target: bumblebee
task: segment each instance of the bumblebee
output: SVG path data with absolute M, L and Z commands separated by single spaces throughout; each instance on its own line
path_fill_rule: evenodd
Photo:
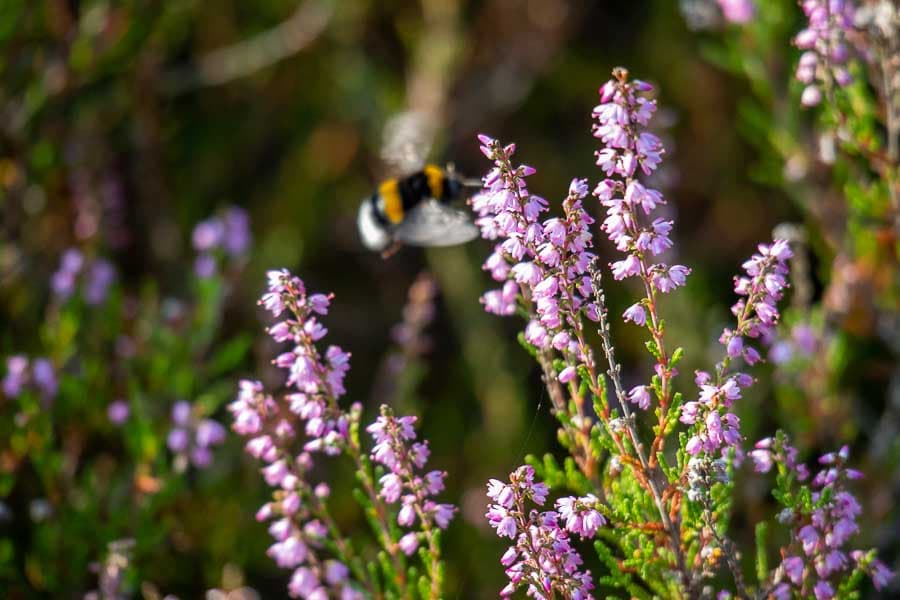
M 419 171 L 405 177 L 389 179 L 380 184 L 374 194 L 363 201 L 358 212 L 358 226 L 362 242 L 368 248 L 375 251 L 386 251 L 393 245 L 402 244 L 417 246 L 448 246 L 460 244 L 470 241 L 478 236 L 478 230 L 464 211 L 450 207 L 449 203 L 461 197 L 466 185 L 453 171 L 429 164 Z
M 471 182 L 462 178 L 450 167 L 445 169 L 432 164 L 425 164 L 422 158 L 427 155 L 432 134 L 422 116 L 417 113 L 403 113 L 390 121 L 386 127 L 382 158 L 397 171 L 406 175 L 385 179 L 370 196 L 361 201 L 357 221 L 361 241 L 368 249 L 381 252 L 386 258 L 404 244 L 418 246 L 449 246 L 465 243 L 477 237 L 479 232 L 466 212 L 452 207 L 450 203 L 462 197 L 466 187 L 480 187 L 480 182 Z

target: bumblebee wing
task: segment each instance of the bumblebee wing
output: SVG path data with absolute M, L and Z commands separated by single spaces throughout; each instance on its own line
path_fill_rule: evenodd
M 421 203 L 411 210 L 396 228 L 393 234 L 395 239 L 408 245 L 437 247 L 457 245 L 470 241 L 479 236 L 479 230 L 473 223 L 466 212 L 443 205 L 432 198 Z
M 383 162 L 389 176 L 402 177 L 422 169 L 430 152 L 435 132 L 432 124 L 423 113 L 412 111 L 404 111 L 390 118 L 384 126 L 381 156 Z

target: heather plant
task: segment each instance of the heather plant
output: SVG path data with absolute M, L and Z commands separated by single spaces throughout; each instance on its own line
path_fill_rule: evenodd
M 0 485 L 4 519 L 27 532 L 27 542 L 13 547 L 3 538 L 0 564 L 5 588 L 15 595 L 23 584 L 58 598 L 94 578 L 89 567 L 94 564 L 101 598 L 129 596 L 136 586 L 134 566 L 152 564 L 170 540 L 186 527 L 177 507 L 204 497 L 209 490 L 209 479 L 198 481 L 197 472 L 211 468 L 227 432 L 216 414 L 228 399 L 228 373 L 243 360 L 250 343 L 246 335 L 222 340 L 220 331 L 225 301 L 250 243 L 247 215 L 235 207 L 226 214 L 234 225 L 217 243 L 228 243 L 219 271 L 187 276 L 191 293 L 184 297 L 167 296 L 153 280 L 144 281 L 140 290 L 124 285 L 112 264 L 93 245 L 65 250 L 46 286 L 47 302 L 41 327 L 30 341 L 6 357 L 0 404 L 0 451 L 3 457 Z
M 678 368 L 685 352 L 667 339 L 663 309 L 665 296 L 686 284 L 690 268 L 658 260 L 672 247 L 673 222 L 653 215 L 665 199 L 641 181 L 658 167 L 665 151 L 659 139 L 646 128 L 656 109 L 651 86 L 618 69 L 600 91 L 600 103 L 594 110 L 594 135 L 602 143 L 595 160 L 604 175 L 592 191 L 606 211 L 601 227 L 622 257 L 608 265 L 614 280 L 636 279 L 639 300 L 624 311 L 621 321 L 646 330 L 646 347 L 655 364 L 645 383 L 625 390 L 615 348 L 591 231 L 592 218 L 584 206 L 589 187 L 586 180 L 573 180 L 559 216 L 541 219 L 550 203 L 528 191 L 526 180 L 535 168 L 512 163 L 517 148 L 480 135 L 481 150 L 493 163 L 482 193 L 472 200 L 484 237 L 497 243 L 484 267 L 502 287 L 482 296 L 486 311 L 500 315 L 521 315 L 527 322 L 520 341 L 539 363 L 559 428 L 559 440 L 570 456 L 561 464 L 550 454 L 513 472 L 508 483 L 490 481 L 488 519 L 499 535 L 516 540 L 501 560 L 510 581 L 501 596 L 523 587 L 531 597 L 589 597 L 596 584 L 638 597 L 692 597 L 717 593 L 721 596 L 790 598 L 792 591 L 821 599 L 853 594 L 864 572 L 881 588 L 890 576 L 872 553 L 845 548 L 861 510 L 846 484 L 862 474 L 845 468 L 847 449 L 819 459 L 828 468 L 805 485 L 806 469 L 782 435 L 759 442 L 752 454 L 759 472 L 779 464 L 774 496 L 784 507 L 777 519 L 792 527 L 787 544 L 778 551 L 784 562 L 770 570 L 765 525 L 760 523 L 754 583 L 744 576 L 743 553 L 729 537 L 733 490 L 746 454 L 736 405 L 754 379 L 748 370 L 761 360 L 760 344 L 771 337 L 780 318 L 778 304 L 786 289 L 792 249 L 785 239 L 761 245 L 734 280 L 734 325 L 722 330 L 722 356 L 711 370 L 695 372 L 696 391 L 676 391 Z M 593 576 L 582 568 L 583 558 L 569 543 L 573 535 L 594 540 L 594 549 L 604 568 Z M 557 511 L 527 510 L 526 500 L 542 506 L 551 492 L 575 491 L 554 501 Z M 607 371 L 600 370 L 587 334 L 596 327 Z
M 267 464 L 261 471 L 267 484 L 274 488 L 271 501 L 262 506 L 256 516 L 259 521 L 272 521 L 268 529 L 275 541 L 267 552 L 279 567 L 293 570 L 287 590 L 291 597 L 308 598 L 416 597 L 439 598 L 442 594 L 443 567 L 440 550 L 440 532 L 447 527 L 456 510 L 454 506 L 434 499 L 444 488 L 445 471 L 424 471 L 430 453 L 427 441 L 417 441 L 414 416 L 397 417 L 389 406 L 382 404 L 379 416 L 364 429 L 372 438 L 370 449 L 364 451 L 361 434 L 363 407 L 357 402 L 343 408 L 339 401 L 345 394 L 344 379 L 349 367 L 349 354 L 333 344 L 323 349 L 317 344 L 328 334 L 318 317 L 327 315 L 332 296 L 308 293 L 302 280 L 285 270 L 269 272 L 269 289 L 259 302 L 279 321 L 266 330 L 277 343 L 290 342 L 291 349 L 278 355 L 272 362 L 287 371 L 284 393 L 277 396 L 266 393 L 260 381 L 242 380 L 236 401 L 228 406 L 234 417 L 233 430 L 248 438 L 245 451 Z M 333 472 L 332 462 L 339 458 L 348 460 L 355 470 L 358 485 L 353 492 L 372 529 L 374 542 L 359 551 L 345 532 L 341 532 L 329 508 L 330 485 L 320 479 L 319 471 Z
M 863 429 L 879 427 L 890 416 L 881 413 L 881 398 L 870 407 L 853 391 L 853 364 L 886 356 L 886 372 L 891 372 L 897 356 L 892 315 L 897 304 L 897 241 L 900 210 L 898 90 L 900 86 L 898 71 L 899 16 L 896 3 L 888 1 L 787 1 L 757 2 L 753 17 L 715 32 L 703 33 L 702 50 L 709 61 L 747 81 L 753 95 L 741 99 L 737 114 L 740 132 L 759 150 L 750 174 L 759 182 L 787 192 L 801 212 L 802 222 L 780 225 L 779 234 L 790 240 L 796 253 L 790 264 L 795 291 L 784 320 L 788 326 L 767 340 L 769 358 L 777 368 L 775 391 L 783 417 L 803 424 L 804 436 L 796 441 L 803 447 L 863 438 Z M 785 57 L 784 49 L 790 45 L 797 49 Z M 882 390 L 891 387 L 884 379 Z

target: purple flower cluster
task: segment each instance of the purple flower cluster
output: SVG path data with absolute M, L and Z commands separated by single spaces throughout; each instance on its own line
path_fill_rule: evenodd
M 238 260 L 243 258 L 248 250 L 252 240 L 248 215 L 243 209 L 236 207 L 230 207 L 223 215 L 210 218 L 197 224 L 192 232 L 192 241 L 194 249 L 199 253 L 195 261 L 195 271 L 198 276 L 204 278 L 211 277 L 217 270 L 216 252 L 222 252 L 232 260 Z
M 346 600 L 362 597 L 355 583 L 351 583 L 348 562 L 324 504 L 331 491 L 326 483 L 313 484 L 309 480 L 314 454 L 337 455 L 343 453 L 353 455 L 360 465 L 359 447 L 350 432 L 358 426 L 363 408 L 355 402 L 347 412 L 341 409 L 337 401 L 345 392 L 344 379 L 349 369 L 349 355 L 335 345 L 321 352 L 317 345 L 328 332 L 318 319 L 328 313 L 331 295 L 308 294 L 302 281 L 285 270 L 268 272 L 268 289 L 259 302 L 276 318 L 283 318 L 266 330 L 276 342 L 291 342 L 292 349 L 279 355 L 273 362 L 287 371 L 286 383 L 290 390 L 280 402 L 265 392 L 261 382 L 245 380 L 240 383 L 238 397 L 229 407 L 234 417 L 233 430 L 248 438 L 246 452 L 268 464 L 261 471 L 266 482 L 275 489 L 272 501 L 261 508 L 257 515 L 258 520 L 276 519 L 268 529 L 276 541 L 268 552 L 281 568 L 295 569 L 287 590 L 292 597 L 311 598 L 337 597 Z M 383 406 L 381 417 L 367 429 L 376 441 L 371 457 L 390 471 L 381 478 L 378 497 L 371 493 L 372 501 L 402 502 L 397 520 L 401 525 L 412 526 L 418 518 L 426 535 L 433 524 L 444 529 L 456 510 L 451 505 L 438 503 L 429 498 L 443 489 L 444 472 L 432 471 L 420 476 L 428 456 L 427 442 L 416 442 L 412 416 L 396 418 Z M 419 534 L 410 532 L 395 543 L 400 551 L 411 555 L 419 545 Z M 292 450 L 297 419 L 303 422 L 306 439 L 298 456 Z M 340 550 L 338 560 L 321 560 L 325 548 Z
M 666 294 L 685 284 L 691 269 L 681 265 L 668 265 L 655 259 L 673 246 L 670 235 L 674 222 L 654 215 L 656 208 L 665 203 L 661 191 L 645 186 L 637 179 L 638 170 L 648 177 L 657 169 L 665 152 L 661 140 L 646 128 L 656 110 L 656 102 L 642 95 L 652 90 L 652 86 L 640 80 L 628 81 L 628 72 L 620 67 L 613 71 L 614 77 L 600 88 L 601 103 L 592 111 L 597 123 L 593 127 L 593 134 L 603 142 L 604 147 L 596 152 L 597 164 L 607 175 L 595 188 L 593 193 L 607 210 L 601 228 L 625 257 L 610 265 L 614 279 L 619 280 L 636 277 L 642 280 L 645 294 L 641 300 L 627 308 L 622 315 L 624 320 L 648 329 L 659 351 L 656 369 L 661 381 L 661 403 L 667 403 L 670 392 L 669 379 L 675 375 L 663 350 L 662 329 L 657 314 L 658 293 Z M 641 385 L 630 390 L 626 398 L 642 410 L 647 410 L 651 404 L 651 388 Z
M 355 590 L 346 584 L 349 569 L 340 561 L 321 561 L 318 557 L 328 535 L 327 527 L 310 513 L 310 506 L 327 498 L 330 494 L 329 486 L 323 483 L 313 486 L 307 482 L 307 475 L 313 465 L 311 454 L 305 451 L 295 457 L 290 454 L 289 444 L 296 436 L 288 418 L 281 416 L 281 406 L 269 395 L 265 394 L 259 382 L 243 380 L 240 385 L 238 397 L 229 407 L 235 416 L 234 429 L 243 435 L 253 436 L 246 446 L 247 452 L 269 464 L 261 471 L 267 483 L 274 488 L 273 501 L 264 505 L 256 514 L 257 521 L 273 520 L 268 529 L 275 541 L 267 552 L 280 568 L 294 569 L 288 588 L 291 597 L 310 598 L 328 598 L 328 592 L 322 581 L 330 588 L 341 591 L 342 597 L 355 598 Z
M 575 365 L 587 360 L 584 346 L 579 343 L 582 314 L 595 321 L 599 318 L 597 307 L 590 301 L 593 291 L 588 268 L 595 255 L 588 250 L 592 245 L 590 229 L 593 220 L 582 205 L 589 189 L 585 180 L 573 180 L 563 204 L 563 217 L 538 220 L 548 207 L 546 200 L 528 192 L 525 178 L 536 172 L 532 167 L 511 165 L 511 158 L 515 151 L 515 144 L 503 146 L 489 136 L 479 135 L 482 152 L 494 162 L 494 167 L 484 178 L 484 190 L 471 200 L 484 238 L 501 240 L 483 266 L 495 281 L 504 283 L 502 288 L 484 293 L 482 302 L 489 313 L 511 315 L 516 311 L 519 297 L 530 316 L 524 335 L 528 342 L 542 350 L 554 349 L 562 353 L 568 365 L 558 376 L 564 384 L 575 377 Z
M 845 38 L 854 26 L 855 7 L 852 0 L 801 0 L 800 4 L 807 18 L 807 26 L 795 36 L 794 42 L 797 47 L 804 51 L 799 60 L 795 75 L 798 80 L 806 86 L 801 95 L 802 106 L 810 107 L 818 105 L 822 99 L 821 85 L 829 86 L 833 82 L 840 86 L 847 86 L 853 79 L 845 66 L 850 56 L 850 51 Z
M 83 285 L 83 296 L 86 303 L 90 305 L 98 305 L 104 302 L 108 294 L 109 289 L 116 277 L 116 270 L 110 262 L 104 259 L 95 259 L 88 265 L 84 256 L 78 249 L 70 248 L 62 256 L 58 270 L 51 277 L 51 287 L 54 295 L 62 300 L 68 299 L 75 292 L 80 280 Z
M 176 466 L 180 469 L 186 468 L 187 460 L 197 468 L 204 469 L 212 463 L 212 448 L 224 442 L 226 434 L 225 428 L 215 420 L 209 419 L 198 419 L 194 416 L 191 404 L 186 401 L 179 401 L 172 406 L 171 417 L 173 425 L 167 436 L 167 445 L 171 452 L 176 455 Z M 110 418 L 115 421 L 127 419 L 127 409 L 122 419 L 122 409 L 117 406 L 114 412 L 111 405 L 110 410 Z
M 37 358 L 32 361 L 22 355 L 14 355 L 7 358 L 6 365 L 6 373 L 2 381 L 3 394 L 8 398 L 17 398 L 31 383 L 41 393 L 42 397 L 49 400 L 55 397 L 58 389 L 58 382 L 56 372 L 50 360 L 46 358 Z
M 351 414 L 344 414 L 337 405 L 337 398 L 344 393 L 343 379 L 349 368 L 349 355 L 334 346 L 328 348 L 323 358 L 315 344 L 328 333 L 316 317 L 327 314 L 331 297 L 320 294 L 308 295 L 302 281 L 285 270 L 268 272 L 269 287 L 260 302 L 277 319 L 287 312 L 290 316 L 269 328 L 268 333 L 278 342 L 292 342 L 293 349 L 278 356 L 274 363 L 288 371 L 287 384 L 295 390 L 285 395 L 283 404 L 266 394 L 261 381 L 240 381 L 238 397 L 228 407 L 234 418 L 232 429 L 249 439 L 245 447 L 249 454 L 268 464 L 261 471 L 267 483 L 275 489 L 273 500 L 258 511 L 257 520 L 263 521 L 275 518 L 268 530 L 276 541 L 267 552 L 280 567 L 294 570 L 287 589 L 292 598 L 329 598 L 329 589 L 346 599 L 362 597 L 349 583 L 349 569 L 343 562 L 318 558 L 329 532 L 321 517 L 312 513 L 331 493 L 326 483 L 312 484 L 306 479 L 313 465 L 312 453 L 338 454 L 346 444 L 351 418 L 358 417 L 360 407 L 354 406 Z M 306 422 L 305 431 L 309 438 L 299 456 L 292 453 L 291 446 L 297 434 L 293 423 L 297 417 Z
M 445 530 L 457 509 L 451 504 L 438 503 L 429 498 L 443 491 L 446 472 L 433 470 L 421 475 L 416 472 L 424 468 L 430 452 L 426 442 L 417 442 L 413 425 L 417 418 L 412 416 L 395 417 L 387 407 L 382 407 L 382 415 L 366 429 L 372 436 L 375 443 L 371 455 L 374 461 L 384 466 L 389 471 L 379 479 L 379 496 L 389 504 L 402 503 L 397 518 L 398 524 L 405 527 L 413 526 L 417 518 L 421 520 L 423 530 L 430 531 L 433 525 Z M 399 547 L 405 554 L 410 555 L 417 549 L 420 536 L 413 531 L 400 538 Z
M 839 582 L 857 567 L 870 575 L 876 588 L 882 589 L 894 575 L 887 567 L 868 553 L 858 550 L 848 551 L 847 546 L 850 538 L 860 530 L 857 521 L 862 509 L 857 500 L 847 489 L 849 482 L 862 478 L 861 472 L 845 467 L 850 450 L 845 446 L 838 451 L 820 456 L 819 462 L 822 468 L 811 481 L 812 511 L 807 511 L 800 507 L 783 511 L 778 520 L 792 525 L 791 544 L 782 550 L 782 563 L 776 571 L 772 596 L 787 599 L 797 594 L 803 597 L 813 596 L 818 600 L 829 600 L 836 596 Z M 751 454 L 756 471 L 766 473 L 777 463 L 801 481 L 807 480 L 809 474 L 804 465 L 797 463 L 797 451 L 781 438 L 766 438 L 757 443 Z
M 349 428 L 349 416 L 340 409 L 336 401 L 345 393 L 344 379 L 349 369 L 350 355 L 337 346 L 331 345 L 322 353 L 315 344 L 326 336 L 327 330 L 317 318 L 327 314 L 331 299 L 329 294 L 307 294 L 303 283 L 299 278 L 291 276 L 286 270 L 268 272 L 269 290 L 259 302 L 277 318 L 287 310 L 291 316 L 270 327 L 268 332 L 276 342 L 291 342 L 294 348 L 281 354 L 272 362 L 288 372 L 286 384 L 296 391 L 286 396 L 291 412 L 306 422 L 305 432 L 309 439 L 303 449 L 308 452 L 323 452 L 329 455 L 338 455 L 347 439 Z M 244 419 L 238 414 L 235 429 L 244 435 L 253 433 L 239 428 Z M 281 428 L 289 427 L 286 422 Z
M 799 323 L 791 328 L 789 337 L 776 339 L 772 342 L 769 349 L 768 357 L 771 362 L 780 365 L 790 362 L 793 358 L 810 359 L 826 341 L 823 332 L 809 323 Z
M 695 377 L 695 382 L 701 390 L 698 400 L 684 403 L 679 420 L 686 424 L 695 426 L 684 450 L 693 456 L 703 453 L 712 455 L 721 452 L 724 456 L 730 448 L 737 450 L 742 439 L 739 418 L 731 411 L 734 401 L 741 398 L 741 389 L 752 384 L 752 378 L 745 374 L 738 374 L 725 380 L 721 385 L 713 384 L 708 373 L 699 370 Z
M 742 390 L 752 385 L 753 379 L 745 373 L 729 373 L 728 368 L 732 360 L 742 357 L 749 366 L 760 361 L 760 353 L 745 340 L 771 336 L 779 317 L 777 305 L 786 287 L 787 261 L 792 255 L 787 242 L 779 240 L 770 245 L 759 245 L 759 251 L 743 264 L 745 275 L 735 278 L 735 292 L 742 298 L 731 307 L 737 321 L 735 329 L 725 328 L 719 339 L 725 350 L 725 358 L 717 364 L 715 377 L 703 371 L 696 372 L 695 382 L 701 390 L 698 400 L 687 402 L 681 408 L 680 422 L 694 426 L 685 449 L 690 455 L 722 453 L 724 457 L 732 448 L 740 459 L 740 420 L 731 410 L 734 401 L 741 398 Z
M 738 318 L 737 327 L 734 331 L 724 330 L 719 342 L 725 345 L 728 358 L 733 359 L 741 355 L 748 364 L 755 364 L 759 359 L 759 352 L 745 344 L 745 338 L 771 337 L 780 316 L 776 303 L 782 298 L 787 282 L 788 269 L 787 261 L 793 256 L 788 241 L 776 240 L 770 245 L 762 244 L 758 246 L 758 252 L 742 265 L 746 275 L 735 278 L 734 291 L 743 298 L 732 306 L 732 313 Z
M 635 175 L 639 169 L 647 176 L 656 170 L 665 151 L 659 138 L 648 131 L 640 131 L 648 125 L 656 109 L 656 102 L 641 95 L 652 90 L 652 86 L 640 80 L 627 81 L 627 72 L 620 68 L 614 71 L 614 78 L 600 88 L 601 104 L 594 108 L 593 114 L 597 122 L 593 127 L 594 135 L 604 143 L 604 147 L 596 152 L 597 164 L 608 176 L 592 191 L 606 209 L 606 217 L 601 227 L 625 258 L 610 264 L 614 279 L 621 280 L 630 277 L 641 277 L 647 286 L 647 297 L 625 311 L 624 318 L 639 325 L 647 324 L 647 310 L 651 310 L 655 292 L 668 293 L 685 284 L 690 271 L 686 266 L 651 262 L 651 257 L 657 257 L 673 246 L 669 235 L 673 226 L 672 221 L 651 216 L 658 206 L 665 203 L 661 193 L 640 183 Z
M 809 471 L 804 463 L 799 461 L 797 449 L 785 441 L 778 438 L 764 438 L 755 444 L 754 449 L 750 451 L 749 455 L 753 462 L 755 471 L 761 473 L 768 473 L 775 464 L 783 465 L 800 483 L 809 479 Z
M 570 541 L 570 533 L 585 538 L 591 538 L 607 522 L 598 509 L 599 500 L 591 494 L 581 498 L 568 497 L 559 499 L 556 503 L 557 511 L 540 511 L 526 507 L 528 501 L 540 506 L 546 502 L 549 490 L 545 484 L 534 480 L 534 468 L 524 465 L 511 473 L 509 484 L 493 479 L 489 481 L 487 495 L 491 500 L 486 517 L 499 536 L 516 541 L 500 559 L 510 582 L 500 593 L 501 597 L 511 596 L 519 587 L 526 587 L 528 596 L 539 599 L 549 599 L 557 596 L 576 599 L 588 599 L 594 586 L 589 571 L 581 571 L 582 559 Z

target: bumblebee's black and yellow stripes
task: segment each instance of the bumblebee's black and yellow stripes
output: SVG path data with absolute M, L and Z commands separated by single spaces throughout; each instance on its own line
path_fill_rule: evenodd
M 381 184 L 371 198 L 376 216 L 381 219 L 383 224 L 389 224 L 396 225 L 403 221 L 405 215 L 410 210 L 426 199 L 433 198 L 442 202 L 447 202 L 456 198 L 462 190 L 462 185 L 450 176 L 442 169 L 434 165 L 426 165 L 422 170 L 401 179 L 392 178 L 385 181 Z
M 382 252 L 383 257 L 389 255 L 403 244 L 421 247 L 449 246 L 465 243 L 477 237 L 480 230 L 472 223 L 469 213 L 451 207 L 450 203 L 463 195 L 466 186 L 479 187 L 480 182 L 473 184 L 459 177 L 453 169 L 443 169 L 434 165 L 426 165 L 420 170 L 405 177 L 390 179 L 380 184 L 374 193 L 361 202 L 357 217 L 357 223 L 361 241 L 366 248 Z

